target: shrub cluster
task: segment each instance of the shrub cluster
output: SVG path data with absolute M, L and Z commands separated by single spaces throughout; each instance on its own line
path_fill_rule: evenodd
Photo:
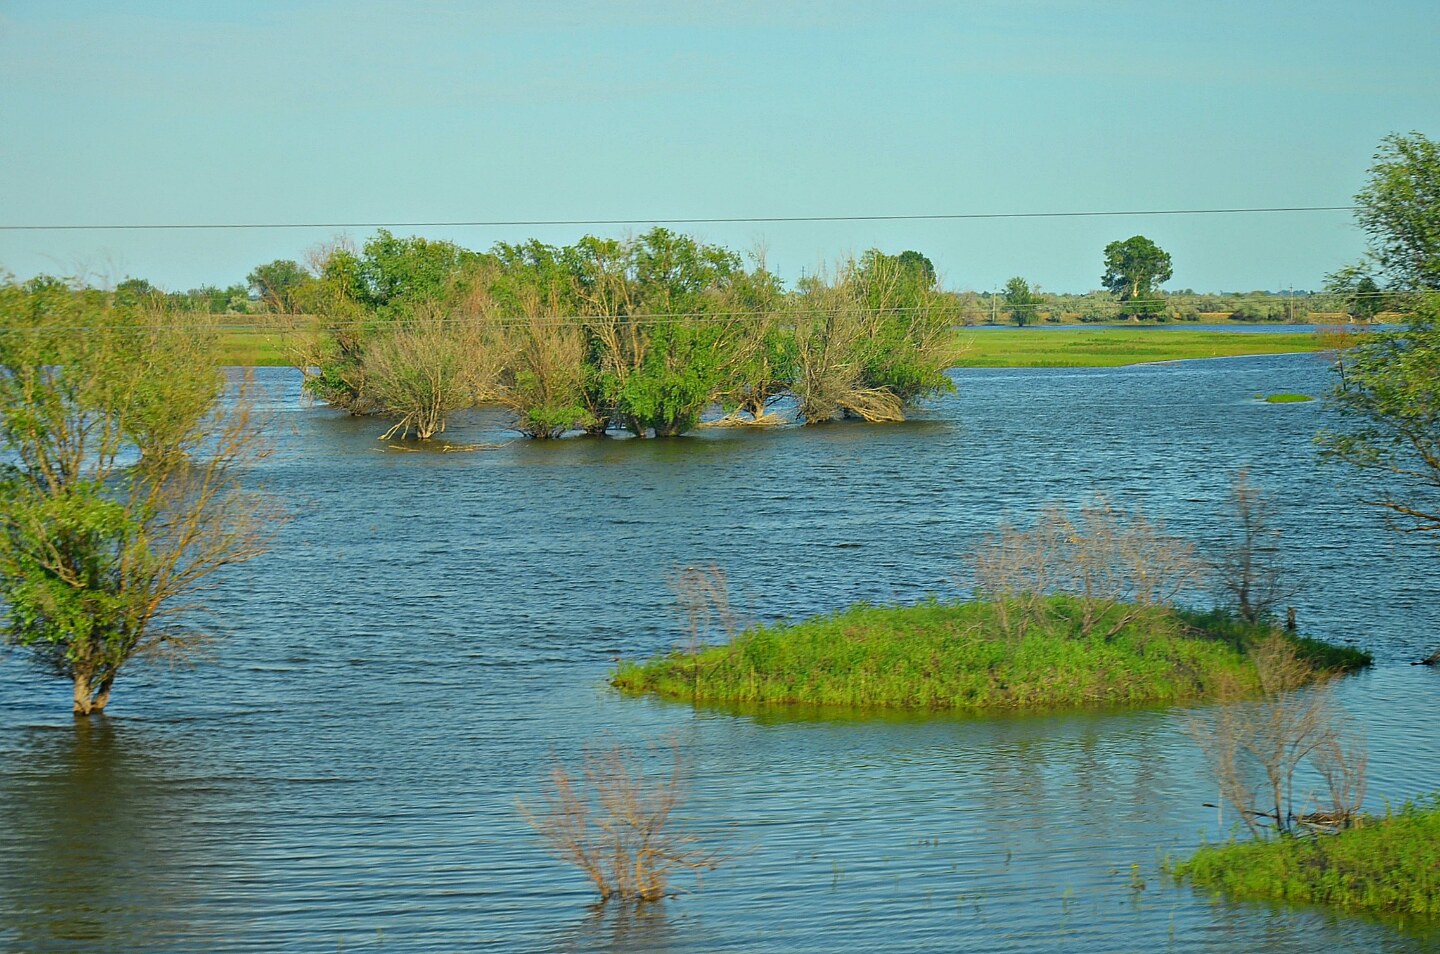
M 394 434 L 427 438 L 443 429 L 448 415 L 467 406 L 493 405 L 509 410 L 514 429 L 535 439 L 620 428 L 638 436 L 674 436 L 695 428 L 707 408 L 719 404 L 730 423 L 774 423 L 773 404 L 788 393 L 807 425 L 849 416 L 874 421 L 901 420 L 907 404 L 954 388 L 944 371 L 957 357 L 951 326 L 959 321 L 953 297 L 938 292 L 929 262 L 915 252 L 892 256 L 873 250 L 840 266 L 833 275 L 806 278 L 788 293 L 758 255 L 750 264 L 730 250 L 658 227 L 628 241 L 587 237 L 570 246 L 500 243 L 484 254 L 421 238 L 400 239 L 382 231 L 361 249 L 329 248 L 314 264 L 318 276 L 294 291 L 295 307 L 320 319 L 320 333 L 299 357 L 309 394 L 357 414 L 387 414 L 395 423 Z

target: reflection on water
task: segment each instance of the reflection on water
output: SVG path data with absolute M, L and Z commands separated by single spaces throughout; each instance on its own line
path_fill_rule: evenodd
M 660 954 L 674 950 L 691 950 L 697 939 L 694 934 L 694 925 L 687 924 L 683 915 L 672 916 L 673 905 L 658 903 L 634 905 L 606 903 L 594 905 L 587 916 L 555 938 L 554 950 L 579 954 L 610 952 L 617 954 Z
M 163 938 L 187 931 L 177 919 L 199 899 L 202 888 L 177 873 L 189 864 L 183 834 L 186 804 L 198 795 L 193 780 L 174 778 L 164 742 L 100 717 L 54 728 L 21 730 L 11 744 L 9 766 L 0 779 L 0 799 L 6 821 L 0 843 L 5 865 L 0 871 L 0 893 L 8 902 L 0 937 L 15 950 L 120 950 L 164 947 Z
M 1215 792 L 1179 709 L 989 717 L 694 707 L 615 695 L 603 683 L 614 658 L 664 650 L 681 639 L 663 574 L 678 563 L 717 562 L 757 618 L 801 617 L 862 599 L 911 601 L 963 591 L 958 555 L 1006 514 L 1023 520 L 1047 500 L 1080 501 L 1098 490 L 1202 539 L 1214 534 L 1237 466 L 1277 493 L 1277 516 L 1305 588 L 1296 602 L 1303 627 L 1374 650 L 1378 666 L 1339 685 L 1339 699 L 1370 739 L 1373 806 L 1440 788 L 1440 740 L 1425 728 L 1440 709 L 1440 673 L 1406 665 L 1437 644 L 1433 599 L 1440 549 L 1382 529 L 1350 473 L 1316 466 L 1311 439 L 1326 414 L 1320 402 L 1279 408 L 1254 401 L 1255 393 L 1322 391 L 1325 363 L 1294 356 L 1090 371 L 976 371 L 957 374 L 960 391 L 908 425 L 709 432 L 682 441 L 518 443 L 469 454 L 395 454 L 375 439 L 376 423 L 301 406 L 289 372 L 268 372 L 279 452 L 263 466 L 265 482 L 299 509 L 269 557 L 235 569 L 208 601 L 234 631 L 216 664 L 185 673 L 136 669 L 120 682 L 109 719 L 72 723 L 65 686 L 12 661 L 0 666 L 0 950 L 77 952 L 582 950 L 639 951 L 1416 951 L 1440 948 L 1440 927 L 1285 907 L 1218 904 L 1163 877 L 1158 858 L 1229 834 L 1203 805 Z M 515 813 L 515 796 L 531 794 L 555 756 L 569 761 L 600 737 L 634 745 L 675 735 L 693 767 L 691 810 L 702 827 L 733 831 L 735 862 L 706 877 L 703 891 L 645 909 L 595 908 L 587 881 L 552 858 Z M 449 432 L 458 443 L 506 441 L 497 416 L 479 412 Z

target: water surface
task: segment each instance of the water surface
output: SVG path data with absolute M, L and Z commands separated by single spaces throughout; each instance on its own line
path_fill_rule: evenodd
M 1440 788 L 1440 745 L 1430 727 L 1440 706 L 1440 674 L 1407 664 L 1440 644 L 1434 606 L 1440 547 L 1384 529 L 1378 515 L 1355 504 L 1364 480 L 1317 463 L 1310 439 L 1327 418 L 1323 404 L 1265 405 L 1259 393 L 1323 393 L 1327 367 L 1314 356 L 1291 355 L 1082 370 L 969 370 L 955 373 L 960 390 L 904 425 L 710 432 L 677 441 L 519 441 L 472 453 L 397 453 L 376 440 L 377 424 L 302 405 L 290 371 L 263 371 L 278 449 L 262 479 L 296 509 L 269 556 L 230 573 L 210 601 L 232 634 L 200 669 L 127 671 L 106 719 L 73 723 L 66 687 L 13 658 L 0 665 L 0 949 L 22 951 L 878 951 L 1422 951 L 1440 946 L 1440 927 L 1297 908 L 1217 903 L 1161 876 L 1157 859 L 1227 833 L 1183 709 L 974 718 L 899 715 L 883 718 L 791 711 L 737 712 L 618 697 L 604 685 L 614 656 L 642 656 L 682 640 L 663 574 L 681 563 L 717 562 L 753 619 L 797 617 L 863 600 L 908 602 L 965 588 L 961 553 L 1004 516 L 1023 521 L 1047 500 L 1081 501 L 1097 492 L 1165 518 L 1173 530 L 1213 538 L 1237 467 L 1271 490 L 1303 590 L 1294 602 L 1306 630 L 1373 650 L 1377 667 L 1344 683 L 1339 696 L 1372 747 L 1370 801 L 1375 808 Z M 572 759 L 595 739 L 637 744 L 674 737 L 692 765 L 692 813 L 725 837 L 734 862 L 706 878 L 702 890 L 642 911 L 593 910 L 587 882 L 547 854 L 515 813 L 516 796 L 533 797 L 553 757 Z M 448 433 L 456 443 L 509 441 L 496 416 L 482 412 Z

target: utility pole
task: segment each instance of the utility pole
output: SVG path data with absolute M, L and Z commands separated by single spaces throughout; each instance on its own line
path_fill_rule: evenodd
M 992 318 L 991 325 L 998 324 L 997 299 L 997 293 L 992 286 L 991 300 L 992 304 Z

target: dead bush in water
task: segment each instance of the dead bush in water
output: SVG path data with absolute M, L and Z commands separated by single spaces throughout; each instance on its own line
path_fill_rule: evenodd
M 1237 699 L 1191 721 L 1191 731 L 1209 759 L 1223 800 L 1233 807 L 1254 835 L 1264 823 L 1285 834 L 1299 826 L 1346 827 L 1355 819 L 1364 797 L 1367 757 L 1361 745 L 1344 740 L 1344 723 L 1332 702 L 1329 686 L 1316 679 L 1322 674 L 1297 654 L 1293 641 L 1276 631 L 1251 650 L 1261 684 L 1260 699 Z M 1317 802 L 1314 812 L 1296 814 L 1296 773 L 1306 761 L 1319 773 L 1328 791 L 1311 797 Z
M 688 638 L 687 651 L 693 655 L 716 634 L 722 634 L 727 642 L 732 637 L 737 627 L 737 616 L 732 607 L 727 576 L 717 564 L 705 566 L 687 566 L 673 570 L 666 577 L 667 585 L 676 598 L 678 609 L 684 619 Z
M 1218 586 L 1228 597 L 1237 617 L 1251 623 L 1271 618 L 1278 607 L 1296 591 L 1286 580 L 1286 569 L 1279 544 L 1280 532 L 1272 526 L 1273 505 L 1269 497 L 1250 482 L 1247 471 L 1243 469 L 1237 473 L 1232 492 L 1232 512 L 1237 523 L 1231 540 L 1221 548 L 1211 567 Z
M 613 898 L 628 902 L 657 901 L 673 893 L 669 881 L 675 873 L 711 871 L 723 861 L 716 852 L 703 848 L 678 815 L 686 797 L 686 765 L 676 743 L 669 742 L 670 764 L 668 769 L 647 771 L 634 752 L 618 744 L 586 751 L 578 773 L 558 762 L 550 769 L 550 786 L 537 808 L 517 801 L 522 817 L 539 833 L 555 856 L 580 868 L 593 883 L 603 902 Z
M 1200 566 L 1190 543 L 1165 533 L 1162 524 L 1148 520 L 1140 511 L 1121 511 L 1102 499 L 1083 505 L 1075 516 L 1058 504 L 1047 505 L 1031 530 L 1020 530 L 1006 523 L 969 557 L 978 596 L 992 604 L 1003 632 L 1011 639 L 1022 639 L 1029 627 L 1046 621 L 1047 596 L 1061 592 L 1078 600 L 1081 608 L 1079 636 L 1088 637 L 1097 632 L 1107 640 L 1144 613 L 1156 607 L 1169 606 L 1196 577 Z

